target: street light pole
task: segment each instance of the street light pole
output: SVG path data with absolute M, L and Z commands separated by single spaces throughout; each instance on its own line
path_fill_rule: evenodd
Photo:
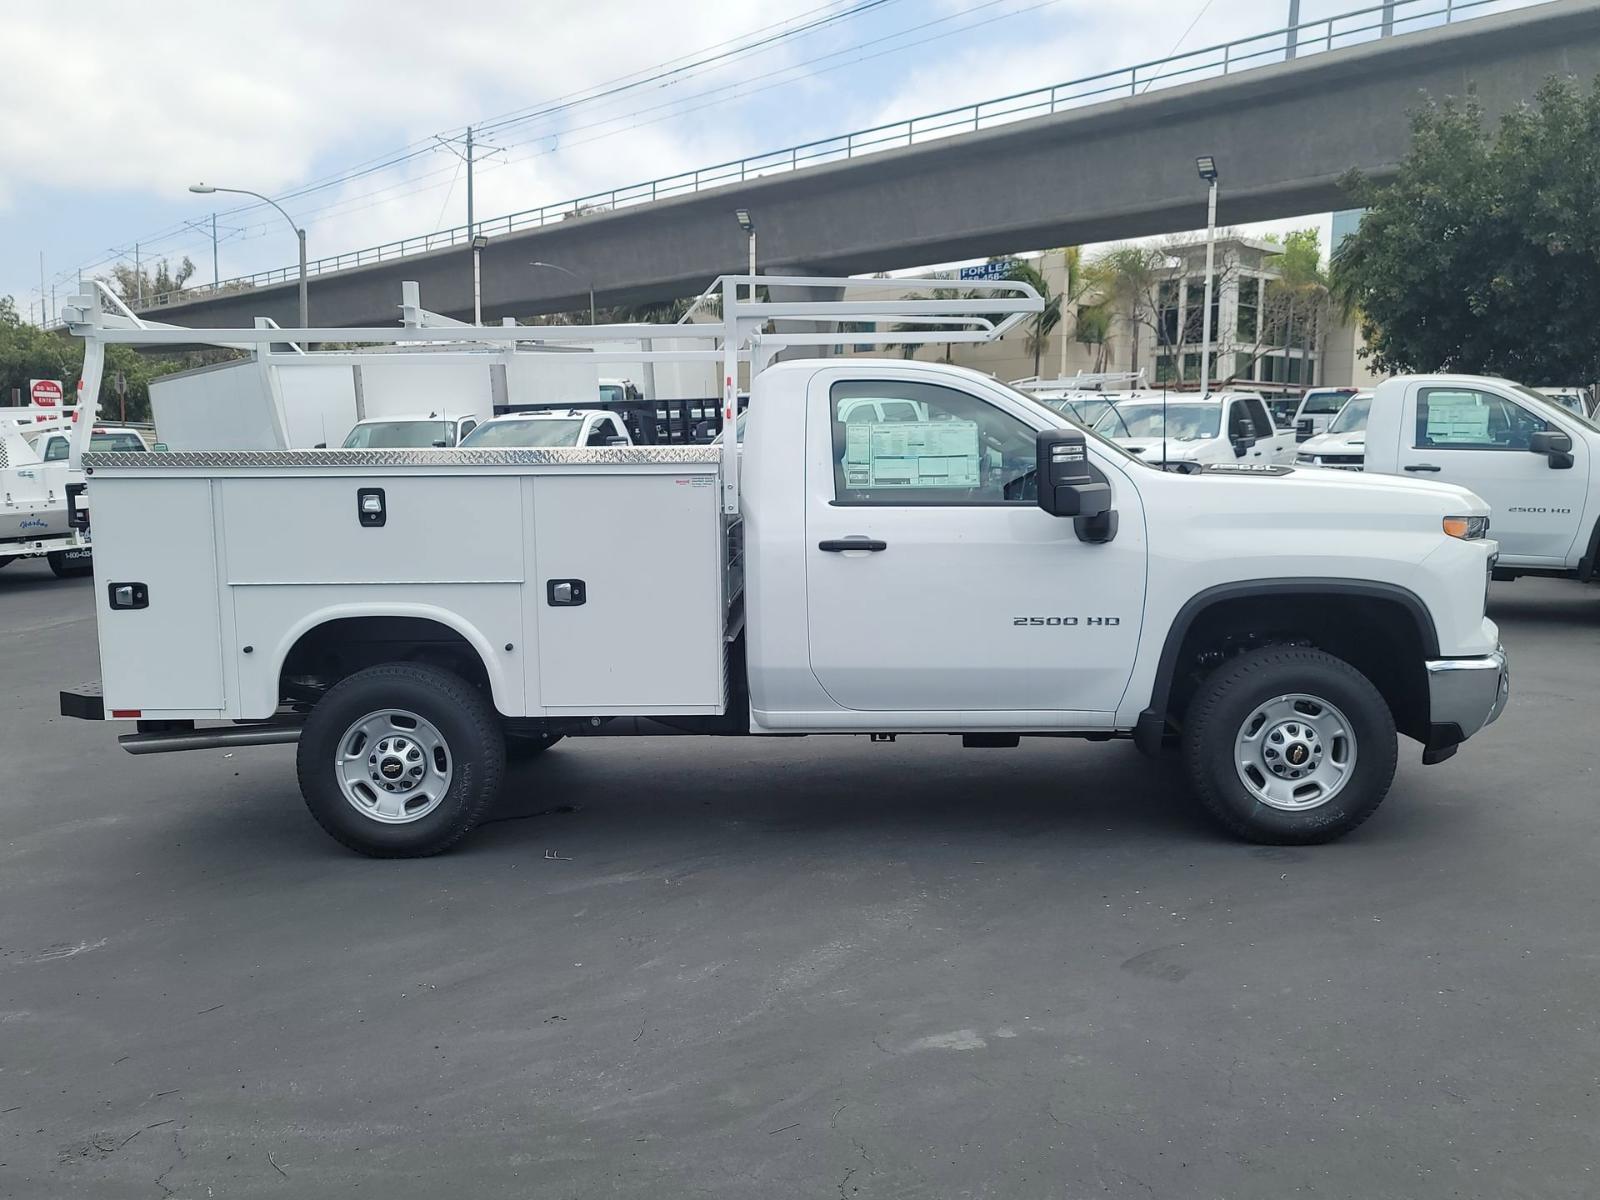
M 586 282 L 584 278 L 577 273 L 560 265 L 541 261 L 530 262 L 529 267 L 556 270 L 569 276 L 581 284 Z M 592 276 L 587 281 L 587 287 L 589 303 L 589 316 L 591 325 L 597 324 L 596 314 L 595 291 Z
M 748 248 L 748 274 L 753 277 L 757 274 L 757 252 L 756 229 L 748 209 L 740 208 L 735 210 L 735 216 L 740 228 L 747 234 Z M 752 278 L 750 289 L 750 299 L 754 301 L 756 293 L 756 286 Z
M 1213 280 L 1218 176 L 1214 157 L 1202 156 L 1197 159 L 1197 169 L 1202 180 L 1208 183 L 1208 204 L 1207 239 L 1204 286 L 1201 361 L 1201 398 L 1209 396 L 1211 360 Z
M 300 328 L 309 328 L 306 239 L 306 231 L 297 225 L 285 210 L 269 197 L 251 190 L 216 186 L 198 183 L 189 187 L 190 191 L 197 194 L 209 194 L 222 193 L 247 195 L 262 201 L 277 210 L 289 224 L 297 236 L 299 255 L 299 286 L 298 290 L 299 324 Z

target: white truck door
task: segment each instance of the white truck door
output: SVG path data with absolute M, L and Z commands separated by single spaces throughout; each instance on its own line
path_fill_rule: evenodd
M 1107 544 L 1078 541 L 1072 520 L 1052 517 L 1037 507 L 1034 477 L 1036 427 L 995 400 L 954 387 L 896 378 L 888 368 L 880 381 L 821 371 L 812 381 L 807 406 L 806 545 L 809 652 L 813 675 L 838 706 L 856 711 L 1113 711 L 1123 695 L 1137 649 L 1146 569 L 1142 508 L 1126 478 L 1112 478 L 1123 533 Z M 908 415 L 850 399 L 914 400 L 920 419 L 878 419 Z M 836 421 L 842 404 L 853 421 Z
M 1262 450 L 1262 460 L 1274 464 L 1292 462 L 1296 444 L 1292 431 L 1279 428 L 1273 420 L 1264 400 L 1258 397 L 1246 397 L 1243 402 L 1257 438 L 1257 448 Z
M 1398 468 L 1419 478 L 1445 481 L 1469 488 L 1491 504 L 1491 536 L 1499 541 L 1502 557 L 1536 565 L 1563 565 L 1578 531 L 1578 522 L 1584 510 L 1590 466 L 1586 442 L 1574 436 L 1574 463 L 1571 469 L 1553 470 L 1547 457 L 1527 450 L 1532 432 L 1557 429 L 1555 424 L 1520 402 L 1489 388 L 1452 384 L 1417 383 L 1409 387 L 1398 452 Z

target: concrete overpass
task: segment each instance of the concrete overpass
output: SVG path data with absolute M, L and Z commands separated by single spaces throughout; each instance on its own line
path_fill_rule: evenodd
M 758 222 L 762 270 L 837 275 L 873 272 L 1047 247 L 1136 237 L 1204 226 L 1205 193 L 1193 170 L 1196 153 L 1214 154 L 1223 173 L 1218 221 L 1232 224 L 1328 211 L 1344 205 L 1336 180 L 1352 167 L 1379 178 L 1391 173 L 1409 145 L 1409 114 L 1424 97 L 1461 96 L 1471 87 L 1491 119 L 1524 101 L 1551 75 L 1600 76 L 1600 0 L 1559 1 L 1374 42 L 860 158 L 554 224 L 492 240 L 483 254 L 484 320 L 585 308 L 588 298 L 567 275 L 528 267 L 536 259 L 589 271 L 601 305 L 660 300 L 697 293 L 716 274 L 744 269 L 745 241 L 731 214 L 737 206 L 749 208 Z M 470 250 L 458 247 L 311 278 L 312 325 L 375 325 L 396 321 L 401 279 L 419 279 L 427 308 L 471 319 Z M 148 310 L 162 320 L 199 326 L 248 324 L 256 315 L 295 325 L 295 287 L 292 283 Z

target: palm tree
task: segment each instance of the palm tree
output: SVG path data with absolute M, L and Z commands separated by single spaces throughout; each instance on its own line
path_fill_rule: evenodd
M 1329 281 L 1321 263 L 1320 232 L 1314 228 L 1292 232 L 1284 240 L 1284 250 L 1266 259 L 1266 264 L 1279 272 L 1271 287 L 1281 298 L 1287 309 L 1284 327 L 1285 380 L 1294 351 L 1297 308 L 1304 313 L 1300 323 L 1301 383 L 1308 383 L 1306 367 L 1310 365 L 1308 356 L 1314 341 L 1320 337 L 1322 320 L 1331 296 Z
M 1075 339 L 1081 344 L 1094 347 L 1094 371 L 1098 373 L 1106 370 L 1107 346 L 1111 317 L 1111 312 L 1105 303 L 1097 303 L 1080 308 L 1076 315 Z
M 1050 335 L 1062 319 L 1063 297 L 1053 293 L 1043 274 L 1032 262 L 1018 260 L 1007 273 L 1006 279 L 1031 285 L 1044 302 L 1044 308 L 1026 321 L 1025 347 L 1033 355 L 1033 376 L 1039 377 L 1042 353 Z
M 1154 319 L 1156 294 L 1167 267 L 1167 255 L 1157 247 L 1128 244 L 1111 248 L 1095 260 L 1088 269 L 1088 283 L 1098 288 L 1106 303 L 1125 313 L 1130 337 L 1129 371 L 1138 372 L 1139 330 L 1141 323 Z

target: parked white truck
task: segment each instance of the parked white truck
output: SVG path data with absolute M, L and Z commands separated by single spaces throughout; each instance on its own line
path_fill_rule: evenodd
M 1159 394 L 1120 401 L 1100 416 L 1093 429 L 1153 464 L 1225 465 L 1240 462 L 1252 465 L 1279 465 L 1293 458 L 1294 434 L 1275 424 L 1262 397 L 1257 393 L 1226 391 L 1203 397 L 1179 394 L 1165 398 Z
M 1432 478 L 1468 489 L 1489 503 L 1499 554 L 1494 577 L 1505 580 L 1526 574 L 1595 580 L 1600 562 L 1600 425 L 1539 392 L 1502 379 L 1460 375 L 1397 376 L 1376 386 L 1366 427 L 1364 473 Z
M 1014 747 L 1023 735 L 1131 740 L 1148 753 L 1181 741 L 1187 774 L 1205 809 L 1236 835 L 1273 844 L 1328 841 L 1361 824 L 1389 792 L 1401 732 L 1437 763 L 1499 714 L 1509 694 L 1506 661 L 1483 601 L 1493 548 L 1483 501 L 1457 486 L 1269 467 L 1164 472 L 985 375 L 940 363 L 854 358 L 770 362 L 776 350 L 828 345 L 834 321 L 862 322 L 852 342 L 977 341 L 1005 333 L 1041 305 L 1025 284 L 984 284 L 981 299 L 878 300 L 906 280 L 726 279 L 719 340 L 705 353 L 723 358 L 725 419 L 732 420 L 742 359 L 753 375 L 745 442 L 716 446 L 182 453 L 83 457 L 98 502 L 96 589 L 103 688 L 63 692 L 65 715 L 139 722 L 120 742 L 133 753 L 292 742 L 309 810 L 340 843 L 371 856 L 419 856 L 448 849 L 484 817 L 500 789 L 508 743 L 538 752 L 562 737 L 634 734 L 960 736 L 968 747 Z M 89 300 L 68 309 L 93 379 L 102 342 L 148 339 Z M 847 288 L 867 299 L 805 304 L 745 298 L 756 286 Z M 910 401 L 916 418 L 846 422 L 839 414 L 864 402 Z M 666 639 L 618 637 L 646 597 Z M 781 318 L 831 323 L 818 333 L 763 333 Z M 342 330 L 343 339 L 405 338 L 411 331 Z M 935 319 L 939 332 L 909 336 L 894 325 Z

